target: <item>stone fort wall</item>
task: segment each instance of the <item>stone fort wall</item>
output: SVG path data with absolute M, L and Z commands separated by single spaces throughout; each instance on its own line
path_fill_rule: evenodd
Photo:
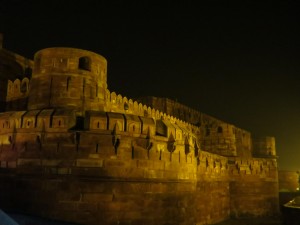
M 101 56 L 84 50 L 65 48 L 48 48 L 40 51 L 35 55 L 32 78 L 13 78 L 7 79 L 6 111 L 0 114 L 0 180 L 0 207 L 8 209 L 17 209 L 25 212 L 56 219 L 87 224 L 213 224 L 233 216 L 264 216 L 278 213 L 278 184 L 275 142 L 273 138 L 260 139 L 256 145 L 249 132 L 182 105 L 180 107 L 192 112 L 188 119 L 156 105 L 146 104 L 122 96 L 108 90 L 106 82 L 106 60 Z M 171 100 L 167 100 L 168 104 L 173 104 Z

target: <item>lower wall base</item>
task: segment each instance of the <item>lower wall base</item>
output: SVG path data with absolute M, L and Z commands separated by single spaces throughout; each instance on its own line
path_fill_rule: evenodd
M 236 181 L 230 183 L 231 201 L 231 217 L 239 218 L 240 217 L 257 217 L 279 215 L 280 213 L 279 206 L 278 187 L 278 183 L 273 181 L 266 181 L 254 180 L 252 181 Z
M 4 209 L 12 210 L 54 219 L 88 225 L 137 224 L 151 225 L 164 224 L 199 225 L 216 223 L 228 218 L 230 213 L 229 187 L 228 182 L 215 181 L 215 182 L 173 181 L 139 180 L 83 179 L 68 176 L 62 177 L 37 177 L 5 175 L 0 177 L 0 207 Z

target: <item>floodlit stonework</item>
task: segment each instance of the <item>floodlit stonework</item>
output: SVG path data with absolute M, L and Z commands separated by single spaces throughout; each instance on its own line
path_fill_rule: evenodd
M 256 139 L 247 131 L 176 102 L 165 98 L 148 97 L 134 100 L 110 91 L 107 86 L 107 62 L 105 58 L 93 52 L 70 48 L 49 48 L 38 51 L 32 61 L 2 48 L 1 42 L 0 57 L 0 102 L 2 111 L 0 115 L 0 159 L 1 165 L 0 184 L 0 208 L 16 210 L 49 218 L 85 224 L 184 224 L 189 225 L 213 224 L 231 217 L 272 215 L 278 213 L 278 178 L 275 139 L 271 137 Z

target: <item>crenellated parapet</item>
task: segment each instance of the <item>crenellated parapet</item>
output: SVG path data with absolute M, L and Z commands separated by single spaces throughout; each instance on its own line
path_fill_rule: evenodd
M 24 94 L 25 90 L 25 86 L 26 85 L 22 86 L 23 80 L 25 78 L 31 79 L 30 78 L 32 74 L 33 65 L 33 61 L 17 54 L 9 51 L 3 48 L 0 48 L 0 112 L 7 110 L 21 110 L 26 109 L 27 105 L 27 100 L 24 101 L 24 96 L 29 94 Z M 8 85 L 12 86 L 12 82 L 14 86 L 10 91 Z M 9 101 L 10 106 L 7 106 L 7 101 Z M 9 91 L 11 96 L 7 97 L 7 96 Z M 22 99 L 22 100 L 18 102 L 18 99 Z M 13 97 L 13 99 L 10 98 Z
M 37 52 L 34 57 L 34 66 L 31 61 L 22 63 L 34 68 L 32 76 L 11 76 L 4 82 L 0 78 L 0 86 L 6 86 L 0 90 L 0 98 L 5 95 L 6 111 L 0 114 L 0 169 L 12 172 L 18 180 L 12 182 L 14 189 L 19 181 L 30 195 L 19 196 L 20 190 L 12 191 L 16 202 L 24 200 L 34 207 L 32 212 L 36 212 L 36 207 L 46 203 L 45 215 L 57 215 L 57 219 L 65 219 L 72 222 L 87 222 L 91 224 L 99 224 L 100 219 L 105 224 L 133 223 L 138 224 L 162 224 L 186 221 L 186 224 L 212 224 L 227 219 L 231 215 L 249 215 L 262 216 L 274 213 L 278 204 L 277 162 L 274 137 L 253 139 L 250 132 L 166 98 L 147 97 L 135 100 L 110 91 L 107 87 L 107 60 L 100 55 L 86 50 L 70 48 L 47 48 Z M 17 64 L 22 60 L 18 56 L 15 69 L 11 74 L 15 75 L 24 69 Z M 0 73 L 7 72 L 0 60 Z M 6 52 L 0 47 L 0 58 Z M 45 197 L 45 192 L 54 198 L 49 202 L 49 196 Z M 33 199 L 30 196 L 42 196 Z M 89 215 L 100 215 L 93 218 Z
M 278 168 L 276 160 L 270 160 L 262 158 L 236 158 L 233 160 L 234 159 L 229 159 L 229 173 L 233 176 L 232 179 L 236 179 L 236 177 L 234 176 L 243 177 L 252 176 L 265 179 L 267 178 L 272 179 L 276 182 L 277 176 L 277 172 Z
M 26 77 L 21 80 L 19 79 L 13 80 L 8 80 L 7 90 L 7 94 L 6 99 L 7 102 L 12 101 L 19 99 L 22 99 L 28 97 L 29 93 L 29 88 L 30 82 L 29 78 Z
M 240 132 L 241 129 L 234 126 L 235 125 L 230 124 L 206 114 L 193 109 L 182 104 L 176 101 L 165 98 L 149 97 L 141 98 L 139 100 L 146 104 L 147 103 L 152 107 L 157 108 L 170 115 L 175 116 L 191 124 L 192 124 L 200 130 L 201 135 L 199 136 L 201 144 L 201 147 L 203 150 L 226 156 L 251 155 L 252 154 L 251 150 L 252 148 L 250 139 L 251 139 L 249 132 L 245 131 Z M 240 133 L 244 133 L 241 137 Z
M 196 126 L 181 120 L 173 116 L 169 115 L 164 112 L 160 111 L 156 109 L 128 98 L 114 92 L 110 92 L 107 89 L 106 93 L 107 99 L 106 105 L 107 111 L 112 112 L 121 113 L 125 115 L 133 115 L 138 116 L 142 118 L 152 118 L 155 123 L 159 123 L 162 122 L 168 131 L 159 134 L 168 137 L 171 133 L 177 137 L 181 136 L 175 135 L 175 130 L 181 130 L 185 134 L 189 133 L 193 133 L 193 135 L 200 135 L 199 127 Z

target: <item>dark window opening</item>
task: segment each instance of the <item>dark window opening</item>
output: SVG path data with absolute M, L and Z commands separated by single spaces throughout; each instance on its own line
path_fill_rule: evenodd
M 129 108 L 128 104 L 125 102 L 124 105 L 124 110 L 128 110 Z
M 79 69 L 90 71 L 91 71 L 91 62 L 89 57 L 82 57 L 80 58 L 79 59 Z
M 36 137 L 36 141 L 39 145 L 41 142 L 41 140 L 39 135 L 37 135 Z
M 22 93 L 26 93 L 27 91 L 27 83 L 25 82 L 23 82 L 21 86 L 20 92 L 21 91 Z
M 59 120 L 58 125 L 59 126 L 61 126 L 61 120 Z
M 97 122 L 97 128 L 100 128 L 100 122 Z
M 68 77 L 67 80 L 67 84 L 66 89 L 68 92 L 69 88 L 71 77 Z
M 94 91 L 92 87 L 90 87 L 90 98 L 94 98 Z
M 30 126 L 30 121 L 27 121 L 27 126 Z
M 207 128 L 206 131 L 206 136 L 209 136 L 210 134 L 210 129 Z
M 218 133 L 222 133 L 223 131 L 222 127 L 219 126 L 217 130 Z
M 133 133 L 135 130 L 135 126 L 134 124 L 132 130 L 133 128 Z

